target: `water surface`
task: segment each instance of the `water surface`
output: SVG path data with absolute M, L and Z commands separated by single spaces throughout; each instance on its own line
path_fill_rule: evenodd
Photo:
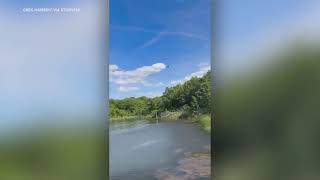
M 116 123 L 111 123 L 110 128 L 110 174 L 111 180 L 149 180 L 156 179 L 156 173 L 168 169 L 175 168 L 180 160 L 184 158 L 186 153 L 201 152 L 209 152 L 210 136 L 201 129 L 198 125 L 184 122 L 161 122 L 157 123 L 146 120 L 133 121 Z

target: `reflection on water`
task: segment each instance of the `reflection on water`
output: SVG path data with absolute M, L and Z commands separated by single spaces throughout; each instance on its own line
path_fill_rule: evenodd
M 165 172 L 164 169 L 171 169 L 167 173 L 173 172 L 176 173 L 175 169 L 178 167 L 182 167 L 186 170 L 179 173 L 189 173 L 188 177 L 200 177 L 200 175 L 209 179 L 208 174 L 210 163 L 208 164 L 208 157 L 201 155 L 197 157 L 190 155 L 191 152 L 200 153 L 209 151 L 210 136 L 203 131 L 200 127 L 194 124 L 181 122 L 159 123 L 158 124 L 150 120 L 140 120 L 135 121 L 111 123 L 110 130 L 110 165 L 111 180 L 134 180 L 171 179 L 169 178 L 159 178 L 159 171 Z M 190 163 L 191 161 L 194 165 L 205 166 L 204 168 L 191 167 Z M 197 169 L 195 171 L 191 171 L 189 167 Z M 188 176 L 180 176 L 184 178 Z
M 118 133 L 121 130 L 132 130 L 134 128 L 140 128 L 156 122 L 153 120 L 131 120 L 129 121 L 120 121 L 116 122 L 112 121 L 110 124 L 110 131 L 114 133 L 114 132 L 116 129 Z

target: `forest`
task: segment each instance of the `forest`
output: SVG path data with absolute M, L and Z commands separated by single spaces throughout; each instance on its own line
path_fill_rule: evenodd
M 144 97 L 137 97 L 139 98 L 132 97 L 124 99 L 118 100 L 114 99 L 110 99 L 110 108 L 109 115 L 111 120 L 120 119 L 128 117 L 145 117 L 166 116 L 175 115 L 176 118 L 181 119 L 181 118 L 185 119 L 199 117 L 203 115 L 209 116 L 211 109 L 211 71 L 208 71 L 204 76 L 200 77 L 193 77 L 189 80 L 183 83 L 181 83 L 172 87 L 167 87 L 162 95 L 162 96 L 152 98 Z

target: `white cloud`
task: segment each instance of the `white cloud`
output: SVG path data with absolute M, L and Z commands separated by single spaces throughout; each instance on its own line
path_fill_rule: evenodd
M 117 89 L 121 92 L 130 92 L 139 90 L 139 88 L 137 87 L 131 87 L 121 86 Z
M 110 65 L 109 67 L 109 71 L 112 71 L 110 72 L 118 70 L 120 68 L 116 65 Z
M 142 82 L 143 85 L 149 87 L 159 87 L 164 86 L 164 83 L 160 82 L 156 83 Z
M 150 66 L 146 66 L 140 67 L 134 70 L 127 71 L 119 69 L 118 65 L 113 65 L 115 64 L 109 66 L 110 72 L 110 81 L 118 85 L 125 86 L 125 85 L 140 84 L 145 86 L 149 86 L 153 84 L 147 82 L 146 79 L 149 76 L 153 74 L 158 73 L 165 69 L 166 65 L 162 63 L 157 63 Z
M 183 79 L 179 80 L 174 80 L 170 82 L 171 85 L 175 85 L 183 83 L 189 80 L 193 77 L 202 77 L 204 75 L 211 69 L 210 64 L 199 64 L 198 67 L 199 67 L 198 71 L 192 73 L 188 75 Z
M 176 85 L 182 83 L 182 80 L 173 80 L 169 83 L 172 85 Z

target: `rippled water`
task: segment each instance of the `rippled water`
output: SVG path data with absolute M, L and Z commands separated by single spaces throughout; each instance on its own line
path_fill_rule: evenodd
M 156 172 L 162 169 L 166 169 L 175 168 L 180 160 L 184 157 L 186 153 L 195 152 L 207 152 L 210 141 L 210 136 L 203 131 L 200 127 L 194 124 L 179 122 L 161 123 L 155 123 L 145 120 L 138 120 L 140 121 L 123 122 L 121 123 L 111 124 L 110 131 L 110 174 L 111 180 L 149 180 L 156 179 Z

